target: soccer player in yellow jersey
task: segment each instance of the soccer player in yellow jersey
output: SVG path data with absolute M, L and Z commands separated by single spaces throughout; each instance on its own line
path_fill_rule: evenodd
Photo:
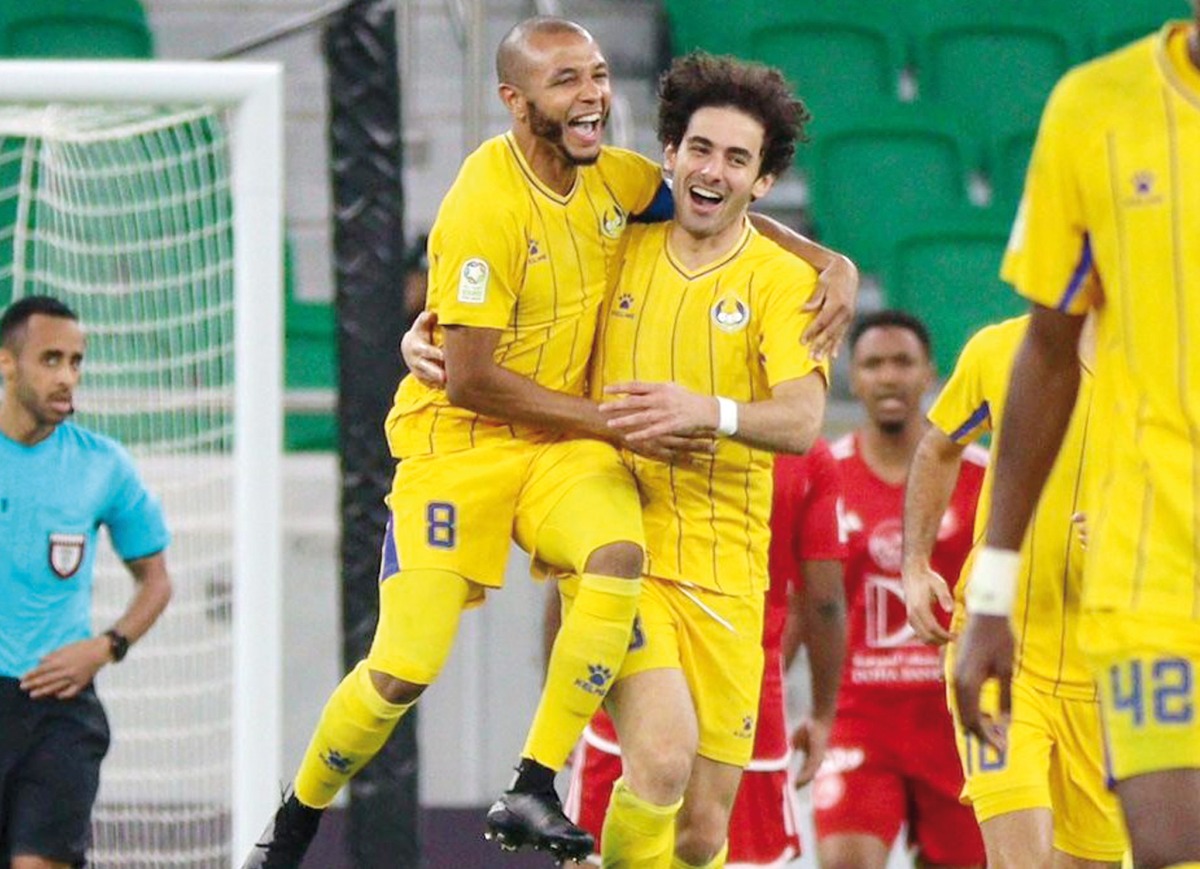
M 1200 867 L 1200 732 L 1197 719 L 1200 652 L 1200 249 L 1200 9 L 1193 8 L 1193 22 L 1168 23 L 1161 31 L 1069 72 L 1055 88 L 1043 117 L 1002 275 L 1033 303 L 1030 324 L 1013 368 L 986 540 L 972 570 L 955 674 L 959 712 L 966 730 L 1003 748 L 1003 736 L 979 710 L 980 689 L 990 676 L 1000 679 L 1002 714 L 1006 712 L 1013 657 L 1012 613 L 1021 540 L 1069 421 L 1081 378 L 1075 352 L 1086 312 L 1095 312 L 1097 335 L 1093 400 L 1104 416 L 1103 478 L 1091 503 L 1079 640 L 1097 682 L 1105 734 L 1104 753 L 1130 836 L 1134 864 L 1140 867 Z
M 1093 409 L 1089 352 L 1080 347 L 1083 377 L 1074 415 L 1023 542 L 1013 620 L 1016 650 L 1012 683 L 1014 710 L 1004 749 L 999 752 L 970 735 L 958 734 L 958 746 L 966 781 L 964 796 L 974 807 L 992 869 L 1048 867 L 1087 869 L 1118 865 L 1126 846 L 1117 805 L 1106 785 L 1100 752 L 1101 732 L 1095 685 L 1077 640 L 1083 552 L 1071 518 L 1084 509 L 1084 498 L 1101 472 L 1097 464 L 1083 459 L 1106 434 Z M 951 633 L 934 616 L 933 605 L 952 606 L 946 583 L 930 566 L 930 555 L 966 446 L 990 432 L 994 448 L 1003 438 L 1001 425 L 1012 362 L 1030 319 L 1026 315 L 984 328 L 966 344 L 955 369 L 928 415 L 931 422 L 911 464 L 906 491 L 903 581 L 910 622 L 923 640 L 939 644 L 951 640 L 946 669 L 952 671 L 955 646 L 951 638 L 965 620 L 963 582 L 955 588 Z M 989 466 L 975 520 L 977 540 L 986 526 L 992 470 Z
M 776 69 L 696 54 L 676 60 L 660 86 L 659 136 L 673 181 L 675 217 L 670 223 L 633 226 L 626 236 L 620 273 L 602 312 L 597 375 L 609 402 L 601 408 L 630 444 L 672 433 L 718 436 L 716 454 L 667 463 L 624 452 L 641 492 L 647 544 L 638 631 L 612 692 L 611 709 L 623 752 L 623 776 L 614 788 L 601 838 L 604 867 L 723 867 L 728 820 L 743 768 L 751 757 L 763 660 L 761 642 L 772 484 L 772 451 L 804 452 L 819 432 L 825 404 L 827 368 L 812 359 L 802 340 L 808 318 L 794 301 L 817 281 L 813 269 L 759 234 L 748 222 L 747 210 L 788 166 L 807 114 Z
M 533 18 L 514 27 L 496 54 L 501 96 L 514 120 L 510 132 L 486 142 L 468 157 L 439 211 L 430 239 L 429 308 L 440 316 L 447 379 L 445 389 L 427 387 L 410 378 L 401 383 L 387 425 L 388 444 L 400 462 L 388 501 L 392 516 L 381 559 L 381 617 L 370 653 L 331 695 L 296 777 L 294 787 L 244 867 L 297 867 L 326 807 L 344 784 L 380 749 L 397 722 L 438 674 L 452 645 L 462 609 L 483 602 L 488 589 L 500 588 L 511 536 L 542 563 L 570 577 L 574 601 L 551 655 L 545 686 L 513 786 L 488 812 L 489 832 L 508 847 L 532 846 L 565 857 L 589 852 L 592 838 L 563 816 L 552 780 L 606 693 L 629 645 L 641 579 L 643 535 L 637 489 L 613 444 L 623 441 L 584 395 L 598 312 L 628 219 L 651 206 L 662 185 L 659 167 L 635 154 L 600 145 L 610 99 L 607 63 L 591 36 L 577 24 L 556 18 Z M 668 436 L 640 441 L 636 448 L 659 457 L 692 445 L 690 439 Z

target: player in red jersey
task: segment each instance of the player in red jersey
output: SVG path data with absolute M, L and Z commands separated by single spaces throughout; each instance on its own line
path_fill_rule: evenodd
M 908 467 L 926 427 L 920 401 L 934 380 L 928 333 L 921 321 L 900 311 L 880 311 L 862 318 L 851 331 L 851 386 L 866 411 L 867 423 L 831 445 L 840 467 L 843 489 L 842 531 L 847 541 L 846 596 L 849 606 L 849 643 L 833 732 L 813 789 L 814 818 L 822 869 L 881 869 L 903 824 L 923 866 L 966 867 L 983 865 L 985 852 L 972 811 L 958 801 L 963 779 L 946 702 L 940 650 L 920 643 L 908 624 L 901 583 L 901 534 L 904 491 Z M 967 453 L 932 556 L 940 576 L 956 577 L 972 545 L 973 519 L 986 465 L 986 453 L 974 448 Z
M 743 776 L 729 824 L 729 853 L 726 869 L 784 866 L 801 852 L 796 819 L 794 788 L 810 781 L 821 761 L 834 714 L 846 640 L 842 566 L 846 548 L 840 539 L 837 519 L 840 490 L 837 464 L 825 442 L 819 440 L 805 456 L 777 455 L 775 463 L 769 568 L 771 577 L 764 622 L 765 665 L 753 759 Z M 603 711 L 592 720 L 573 758 L 571 785 L 565 808 L 570 818 L 596 836 L 598 853 L 602 826 L 613 784 L 621 774 L 620 751 L 611 720 Z M 784 672 L 802 641 L 807 646 L 813 686 L 812 712 L 799 725 L 795 738 L 805 758 L 797 776 L 791 775 L 791 741 L 788 737 L 784 691 Z M 555 601 L 547 621 L 553 626 L 558 605 Z

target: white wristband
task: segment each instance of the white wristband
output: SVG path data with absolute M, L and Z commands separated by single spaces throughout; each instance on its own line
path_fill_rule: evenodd
M 718 422 L 716 430 L 717 435 L 728 437 L 736 434 L 738 427 L 738 403 L 728 397 L 717 396 L 718 410 Z
M 966 611 L 971 614 L 998 616 L 1008 616 L 1013 611 L 1020 558 L 1019 552 L 984 546 L 978 553 L 969 577 L 965 595 Z

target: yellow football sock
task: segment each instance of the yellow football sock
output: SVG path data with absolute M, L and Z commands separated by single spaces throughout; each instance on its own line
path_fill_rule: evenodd
M 588 722 L 594 715 L 608 691 L 628 649 L 640 590 L 640 581 L 585 573 L 581 577 L 577 593 L 563 621 L 549 658 L 545 685 L 521 755 L 555 771 L 562 768 Z
M 618 779 L 614 786 L 603 825 L 601 839 L 602 868 L 607 869 L 666 869 L 670 866 L 674 842 L 675 819 L 682 805 L 682 799 L 670 805 L 664 806 L 651 803 L 634 794 L 625 784 L 623 779 Z
M 386 701 L 373 685 L 366 662 L 362 661 L 342 681 L 329 698 L 295 779 L 295 795 L 302 804 L 315 808 L 325 808 L 331 803 L 339 790 L 381 749 L 401 717 L 413 704 L 393 704 Z
M 726 842 L 718 853 L 709 861 L 699 866 L 695 866 L 682 860 L 675 856 L 671 864 L 671 869 L 722 869 L 726 864 L 728 853 L 728 843 Z

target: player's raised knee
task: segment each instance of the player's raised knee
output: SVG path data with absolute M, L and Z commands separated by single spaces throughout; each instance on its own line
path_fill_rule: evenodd
M 634 579 L 641 577 L 643 562 L 643 549 L 633 542 L 622 541 L 601 546 L 592 552 L 585 565 L 585 572 L 624 578 Z
M 415 702 L 421 695 L 427 686 L 415 683 L 372 669 L 370 673 L 372 684 L 381 697 L 387 702 L 393 704 L 409 704 Z
M 672 740 L 663 740 L 651 750 L 632 752 L 625 748 L 626 762 L 624 774 L 627 785 L 632 792 L 642 799 L 658 805 L 669 805 L 682 797 L 690 777 L 695 755 L 695 745 L 693 741 L 686 744 Z

